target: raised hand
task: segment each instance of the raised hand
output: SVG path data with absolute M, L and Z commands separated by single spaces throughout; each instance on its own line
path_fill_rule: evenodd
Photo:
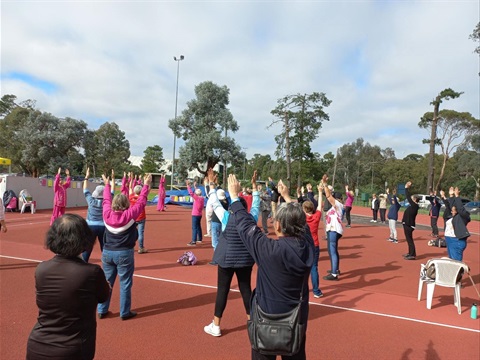
M 90 170 L 88 167 L 86 173 L 85 178 L 88 178 L 90 174 Z
M 146 185 L 150 186 L 150 185 L 152 181 L 152 175 L 148 173 L 144 175 L 144 185 Z
M 254 173 L 253 173 L 251 181 L 252 185 L 252 189 L 255 189 L 256 187 L 257 171 L 258 170 L 254 170 Z
M 228 191 L 232 200 L 232 201 L 238 199 L 238 194 L 241 190 L 241 186 L 236 177 L 234 174 L 229 174 L 228 179 Z
M 213 169 L 211 168 L 209 168 L 207 172 L 207 178 L 209 183 L 214 182 L 216 182 L 216 179 L 217 177 Z
M 106 185 L 109 183 L 109 177 L 106 177 L 105 174 L 102 174 L 102 178 L 105 186 Z

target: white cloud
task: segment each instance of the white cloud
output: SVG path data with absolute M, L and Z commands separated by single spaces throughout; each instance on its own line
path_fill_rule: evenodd
M 148 145 L 161 145 L 167 158 L 172 156 L 173 135 L 168 127 L 168 120 L 174 118 L 177 63 L 172 56 L 186 55 L 180 66 L 178 114 L 194 96 L 194 87 L 203 81 L 212 81 L 230 88 L 230 109 L 241 127 L 235 137 L 250 157 L 257 153 L 273 155 L 275 149 L 274 136 L 279 130 L 278 126 L 266 129 L 273 119 L 270 113 L 279 98 L 289 94 L 323 92 L 334 102 L 327 108 L 331 120 L 325 123 L 312 149 L 322 154 L 362 137 L 373 145 L 393 148 L 399 157 L 415 152 L 423 154 L 429 150 L 421 141 L 426 135 L 417 125 L 421 116 L 432 109 L 430 102 L 442 90 L 449 87 L 465 93 L 458 99 L 447 101 L 441 106 L 471 113 L 479 119 L 479 56 L 472 53 L 476 45 L 468 37 L 478 22 L 478 1 L 448 2 L 426 1 L 400 2 L 396 1 L 282 2 L 53 2 L 49 1 L 19 2 L 3 1 L 2 6 L 2 74 L 23 73 L 56 85 L 58 89 L 53 95 L 14 79 L 2 78 L 1 94 L 15 94 L 19 100 L 36 99 L 38 108 L 61 117 L 69 116 L 86 120 L 91 128 L 98 128 L 102 121 L 115 121 L 125 133 L 133 155 L 141 155 Z

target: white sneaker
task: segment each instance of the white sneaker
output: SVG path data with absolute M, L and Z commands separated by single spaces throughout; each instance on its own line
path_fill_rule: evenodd
M 218 337 L 221 336 L 221 332 L 220 327 L 215 325 L 213 321 L 212 322 L 212 323 L 204 327 L 204 331 L 208 334 Z

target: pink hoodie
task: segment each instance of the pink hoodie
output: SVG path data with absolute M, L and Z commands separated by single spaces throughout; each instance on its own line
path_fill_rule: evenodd
M 192 216 L 202 216 L 203 211 L 204 207 L 204 198 L 205 197 L 196 195 L 189 186 L 187 188 L 190 195 L 191 196 L 193 197 L 194 201 L 193 200 Z
M 105 224 L 114 228 L 118 228 L 123 227 L 133 220 L 134 222 L 144 209 L 146 203 L 149 190 L 149 185 L 144 185 L 136 203 L 134 205 L 123 211 L 113 211 L 111 207 L 112 197 L 109 183 L 107 183 L 104 190 L 103 209 L 103 216 Z

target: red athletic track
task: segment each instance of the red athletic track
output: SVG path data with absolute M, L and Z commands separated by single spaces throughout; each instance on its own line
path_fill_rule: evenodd
M 398 227 L 400 244 L 393 244 L 385 240 L 388 236 L 388 226 L 379 224 L 353 225 L 340 241 L 340 266 L 342 274 L 338 282 L 321 281 L 321 288 L 325 295 L 321 300 L 310 297 L 310 313 L 307 336 L 307 355 L 308 359 L 480 359 L 480 337 L 479 320 L 470 320 L 470 306 L 479 299 L 469 279 L 464 277 L 461 295 L 463 313 L 459 316 L 453 302 L 453 289 L 436 287 L 431 311 L 425 308 L 425 287 L 422 301 L 417 301 L 419 266 L 429 258 L 446 255 L 446 249 L 427 247 L 429 230 L 416 230 L 414 234 L 419 257 L 416 261 L 404 261 L 402 256 L 407 250 L 402 229 Z M 133 309 L 140 313 L 136 318 L 122 322 L 119 317 L 118 280 L 115 286 L 111 305 L 112 317 L 98 321 L 96 359 L 249 359 L 250 351 L 243 307 L 235 282 L 222 322 L 222 336 L 218 338 L 205 334 L 202 328 L 212 320 L 214 307 L 216 279 L 216 267 L 207 264 L 213 255 L 209 237 L 204 240 L 204 244 L 193 248 L 187 247 L 191 234 L 191 210 L 169 205 L 166 212 L 158 213 L 152 205 L 147 210 L 146 238 L 145 243 L 150 253 L 135 256 L 136 268 L 132 295 Z M 51 212 L 40 211 L 35 214 L 6 213 L 9 232 L 0 235 L 0 327 L 1 343 L 0 356 L 1 360 L 24 359 L 26 342 L 37 315 L 35 300 L 34 273 L 37 262 L 51 258 L 52 254 L 43 248 L 44 235 L 48 228 Z M 469 239 L 464 260 L 470 267 L 473 278 L 479 288 L 480 280 L 479 222 L 472 222 L 468 228 L 476 234 Z M 200 261 L 196 266 L 185 267 L 176 263 L 176 259 L 186 250 L 193 250 Z M 321 241 L 320 274 L 324 274 L 330 266 L 325 241 Z M 370 216 L 370 209 L 355 207 L 353 214 Z M 97 245 L 91 258 L 91 262 L 100 263 L 100 253 Z M 418 215 L 418 223 L 429 224 L 428 216 Z M 86 209 L 72 209 L 71 211 L 86 215 Z

